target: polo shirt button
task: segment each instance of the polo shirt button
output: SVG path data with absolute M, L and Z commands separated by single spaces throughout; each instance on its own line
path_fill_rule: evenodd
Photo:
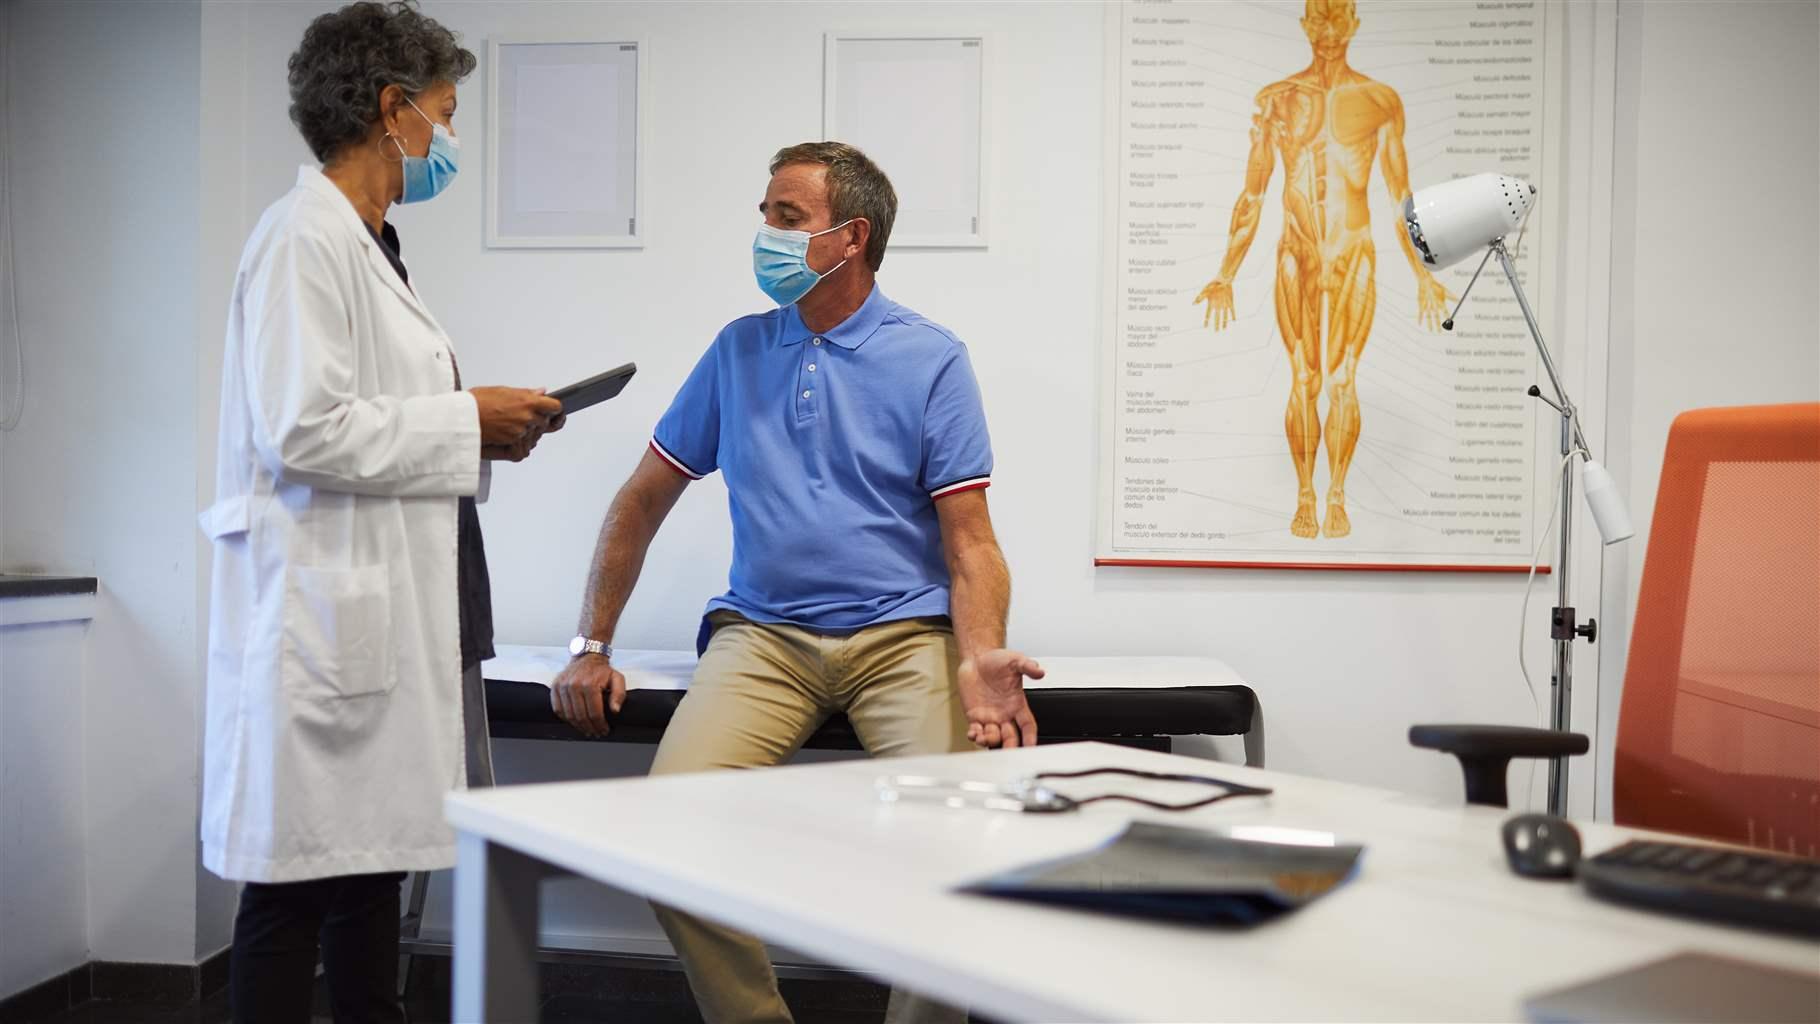
M 820 346 L 823 342 L 822 338 L 817 337 L 813 339 L 813 345 Z
M 808 372 L 812 373 L 816 372 L 816 364 L 810 363 L 807 367 Z
M 802 393 L 802 398 L 806 399 L 810 398 L 812 394 L 812 390 L 804 390 Z

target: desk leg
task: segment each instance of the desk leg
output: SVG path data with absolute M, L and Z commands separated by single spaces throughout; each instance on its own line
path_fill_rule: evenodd
M 551 872 L 542 862 L 465 832 L 459 835 L 454 907 L 454 1018 L 459 1021 L 532 1022 L 539 1017 L 538 950 L 539 881 Z

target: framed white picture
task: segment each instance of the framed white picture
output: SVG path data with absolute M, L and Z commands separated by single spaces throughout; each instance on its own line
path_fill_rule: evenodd
M 643 144 L 648 135 L 645 45 L 637 40 L 601 41 L 589 39 L 493 39 L 488 41 L 485 240 L 489 248 L 639 248 L 643 240 Z
M 939 35 L 830 33 L 825 36 L 823 136 L 852 144 L 866 152 L 891 178 L 900 204 L 889 244 L 893 248 L 983 248 L 987 247 L 986 154 L 987 37 L 980 34 Z

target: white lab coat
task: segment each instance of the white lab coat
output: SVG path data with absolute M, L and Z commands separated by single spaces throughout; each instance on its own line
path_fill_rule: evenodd
M 205 867 L 226 879 L 266 882 L 445 867 L 454 862 L 454 839 L 442 816 L 442 796 L 465 785 L 457 579 L 457 499 L 484 486 L 477 409 L 472 396 L 458 390 L 447 335 L 393 269 L 343 193 L 315 168 L 305 166 L 295 188 L 266 210 L 242 253 L 229 316 L 223 370 L 216 501 L 200 518 L 214 545 L 201 832 Z

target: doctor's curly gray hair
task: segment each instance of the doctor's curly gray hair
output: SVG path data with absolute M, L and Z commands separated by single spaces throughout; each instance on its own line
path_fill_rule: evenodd
M 379 94 L 385 86 L 395 84 L 414 97 L 438 81 L 459 82 L 477 67 L 476 55 L 460 46 L 458 36 L 433 19 L 421 14 L 409 0 L 386 3 L 364 0 L 313 19 L 288 63 L 291 119 L 318 160 L 326 161 L 344 145 L 364 139 L 379 116 Z

